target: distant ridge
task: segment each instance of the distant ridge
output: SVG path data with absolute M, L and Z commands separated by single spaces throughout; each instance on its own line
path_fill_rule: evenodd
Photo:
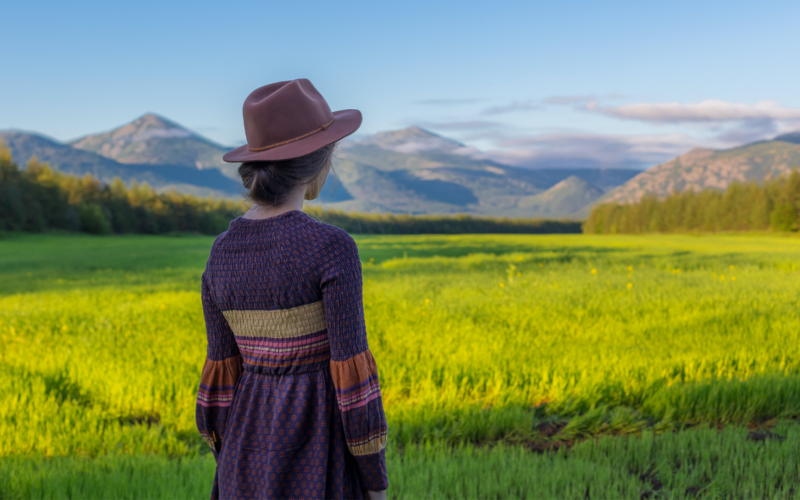
M 521 201 L 520 208 L 535 208 L 541 214 L 572 214 L 591 204 L 604 194 L 603 190 L 581 178 L 573 175 L 563 180 L 544 192 Z
M 800 144 L 800 131 L 785 134 L 778 136 L 773 139 L 775 141 L 790 142 L 788 143 Z
M 725 190 L 732 182 L 761 181 L 782 175 L 800 167 L 800 133 L 792 133 L 777 137 L 770 141 L 762 141 L 727 150 L 695 149 L 670 161 L 647 170 L 612 191 L 604 200 L 622 203 L 638 202 L 646 193 L 661 197 L 689 190 L 697 192 L 706 189 Z

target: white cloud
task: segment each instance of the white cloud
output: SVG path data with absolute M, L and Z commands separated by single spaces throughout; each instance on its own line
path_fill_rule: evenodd
M 480 99 L 468 98 L 464 99 L 452 98 L 442 98 L 440 99 L 430 99 L 415 101 L 414 104 L 422 105 L 445 106 L 455 105 L 470 104 L 482 101 Z
M 506 105 L 489 107 L 482 111 L 482 115 L 494 115 L 503 114 L 521 111 L 526 111 L 540 109 L 541 105 L 537 101 L 531 100 L 519 101 L 514 101 Z
M 552 133 L 508 139 L 497 144 L 498 148 L 484 153 L 483 157 L 508 164 L 535 168 L 586 167 L 645 168 L 661 163 L 701 145 L 695 140 L 683 134 L 639 135 L 627 136 L 578 133 Z
M 498 115 L 548 106 L 562 106 L 625 120 L 633 120 L 650 124 L 670 124 L 674 133 L 658 133 L 651 127 L 642 127 L 641 134 L 619 135 L 578 131 L 551 131 L 536 133 L 535 129 L 526 131 L 504 122 L 499 118 L 495 121 L 477 119 L 423 124 L 428 128 L 438 131 L 455 134 L 459 140 L 481 149 L 463 148 L 458 153 L 478 158 L 488 159 L 511 165 L 533 168 L 626 168 L 645 169 L 672 159 L 698 147 L 725 149 L 761 140 L 770 139 L 780 134 L 800 129 L 800 108 L 786 107 L 775 101 L 765 101 L 754 104 L 733 103 L 720 100 L 708 100 L 697 103 L 638 103 L 615 106 L 605 103 L 623 97 L 617 95 L 563 95 L 537 100 L 523 100 L 484 109 L 482 115 Z M 424 150 L 421 144 L 412 143 L 403 147 L 411 150 Z
M 736 122 L 762 120 L 800 120 L 800 108 L 788 108 L 775 101 L 763 101 L 752 105 L 739 103 L 734 103 L 718 100 L 708 100 L 698 103 L 691 104 L 671 103 L 637 103 L 618 106 L 587 106 L 587 110 L 597 112 L 617 118 L 655 123 L 663 123 Z
M 582 96 L 576 95 L 570 96 L 552 96 L 545 99 L 544 101 L 546 104 L 557 105 L 565 105 L 582 104 L 587 102 L 596 100 L 596 96 L 592 95 L 586 95 Z

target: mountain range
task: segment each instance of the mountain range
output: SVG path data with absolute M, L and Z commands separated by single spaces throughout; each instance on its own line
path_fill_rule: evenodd
M 343 140 L 336 154 L 335 173 L 328 181 L 318 202 L 330 208 L 352 211 L 442 214 L 466 213 L 480 215 L 520 217 L 584 218 L 596 203 L 607 201 L 630 203 L 649 192 L 660 196 L 687 189 L 698 190 L 706 188 L 723 189 L 733 181 L 760 180 L 776 176 L 800 165 L 800 132 L 724 151 L 698 149 L 649 170 L 572 168 L 544 169 L 525 169 L 482 159 L 480 151 L 418 127 L 410 127 L 402 130 L 383 132 L 356 140 Z M 107 183 L 117 176 L 126 182 L 146 182 L 160 191 L 173 189 L 194 195 L 236 198 L 242 195 L 242 187 L 237 172 L 238 165 L 222 162 L 222 155 L 229 149 L 158 115 L 147 114 L 126 125 L 104 133 L 89 135 L 64 144 L 38 134 L 18 131 L 0 131 L 0 140 L 8 145 L 16 162 L 23 166 L 33 155 L 64 172 L 76 175 L 92 174 Z
M 649 193 L 659 197 L 688 190 L 697 192 L 706 189 L 715 189 L 724 190 L 733 182 L 762 181 L 780 176 L 794 169 L 800 168 L 800 131 L 788 134 L 781 135 L 769 141 L 761 141 L 726 150 L 717 150 L 698 148 L 665 163 L 646 170 L 608 194 L 603 201 L 615 201 L 621 203 L 629 203 L 637 201 L 644 195 Z
M 89 136 L 65 144 L 35 133 L 16 131 L 0 131 L 0 140 L 10 147 L 14 161 L 23 166 L 33 156 L 65 173 L 82 176 L 88 173 L 107 183 L 117 176 L 128 184 L 133 181 L 146 182 L 160 191 L 175 189 L 181 192 L 201 196 L 234 197 L 241 191 L 241 182 L 235 178 L 235 167 L 221 162 L 221 156 L 227 149 L 195 134 L 182 127 L 156 115 L 148 114 L 129 124 L 107 133 Z

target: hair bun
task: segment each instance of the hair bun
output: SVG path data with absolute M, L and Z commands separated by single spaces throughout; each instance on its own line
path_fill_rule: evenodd
M 327 174 L 326 168 L 330 167 L 334 150 L 338 143 L 332 143 L 309 154 L 299 157 L 286 160 L 268 161 L 254 161 L 242 163 L 238 170 L 245 188 L 250 199 L 259 204 L 278 206 L 285 202 L 296 188 L 302 184 L 308 186 L 316 192 L 316 196 L 324 183 L 324 178 L 319 182 L 318 176 L 324 172 Z

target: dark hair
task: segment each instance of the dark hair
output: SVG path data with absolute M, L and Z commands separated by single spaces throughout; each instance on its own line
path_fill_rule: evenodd
M 299 185 L 312 183 L 317 177 L 331 162 L 337 143 L 333 143 L 306 155 L 291 159 L 275 161 L 254 161 L 242 163 L 238 169 L 244 186 L 248 191 L 249 197 L 258 204 L 277 206 L 285 202 L 292 191 Z

